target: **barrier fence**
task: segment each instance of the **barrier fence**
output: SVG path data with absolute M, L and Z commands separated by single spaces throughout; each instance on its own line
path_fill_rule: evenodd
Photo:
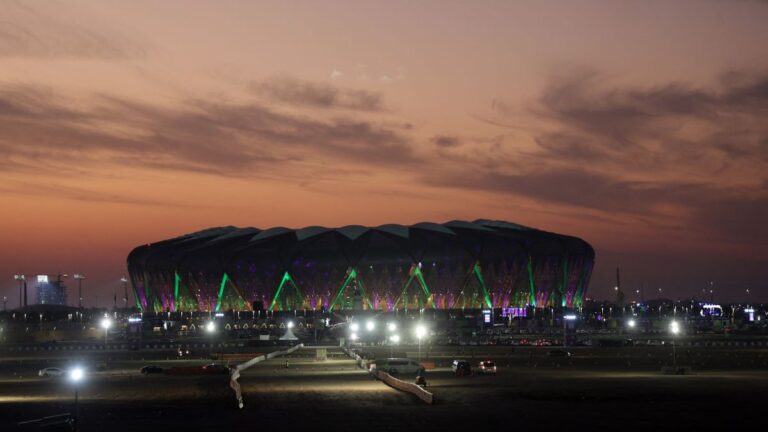
M 270 359 L 285 355 L 288 355 L 305 346 L 302 343 L 285 350 L 277 351 L 255 357 L 233 368 L 230 377 L 230 387 L 234 390 L 238 405 L 241 410 L 244 406 L 240 385 L 238 381 L 240 376 L 240 372 L 245 370 L 260 362 Z
M 428 404 L 434 404 L 434 394 L 425 390 L 425 389 L 415 383 L 411 383 L 400 380 L 383 371 L 376 370 L 375 377 L 386 384 L 395 389 L 413 394 L 423 401 Z M 342 346 L 342 350 L 349 356 L 356 360 L 359 367 L 367 370 L 368 362 L 357 354 L 350 351 L 346 348 Z
M 434 394 L 428 391 L 416 384 L 403 381 L 393 377 L 386 372 L 376 370 L 376 378 L 380 380 L 395 389 L 413 394 L 426 403 L 430 405 L 434 403 Z

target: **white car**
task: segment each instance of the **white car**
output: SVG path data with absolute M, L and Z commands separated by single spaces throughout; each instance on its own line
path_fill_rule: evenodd
M 48 367 L 50 368 L 45 368 L 40 370 L 38 374 L 41 377 L 60 377 L 65 375 L 65 371 L 59 368 L 53 367 Z
M 494 362 L 486 360 L 487 361 L 481 361 L 479 364 L 477 369 L 476 369 L 478 374 L 491 374 L 495 375 L 497 371 L 497 368 Z

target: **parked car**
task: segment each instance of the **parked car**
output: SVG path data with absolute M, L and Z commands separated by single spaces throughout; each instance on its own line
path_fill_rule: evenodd
M 152 365 L 148 365 L 141 368 L 140 372 L 145 375 L 152 374 L 158 374 L 163 373 L 163 368 L 156 366 Z
M 549 357 L 572 357 L 572 353 L 569 351 L 562 349 L 553 349 L 548 352 Z
M 227 366 L 222 365 L 214 363 L 212 363 L 202 367 L 203 371 L 208 374 L 228 374 L 230 370 Z
M 53 367 L 49 367 L 47 368 L 42 369 L 37 373 L 41 377 L 61 377 L 65 375 L 65 371 L 59 368 Z
M 462 376 L 466 376 L 471 375 L 472 371 L 469 361 L 459 360 L 455 360 L 452 366 L 453 371 L 458 375 Z
M 480 361 L 476 370 L 478 374 L 496 374 L 497 368 L 494 362 L 488 360 L 484 361 Z
M 468 363 L 464 360 L 460 360 L 456 359 L 452 362 L 451 368 L 453 372 L 456 372 L 459 365 L 459 364 L 464 363 Z

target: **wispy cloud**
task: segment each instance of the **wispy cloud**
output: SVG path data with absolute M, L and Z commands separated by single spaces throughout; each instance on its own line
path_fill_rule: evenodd
M 0 7 L 0 57 L 71 57 L 108 60 L 143 57 L 146 51 L 142 45 L 113 29 L 100 27 L 91 22 L 76 23 L 71 20 L 59 19 L 54 13 L 57 9 L 59 13 L 73 13 L 71 4 L 46 3 L 49 10 L 45 12 L 37 8 L 38 4 L 12 1 L 2 1 Z
M 35 87 L 7 86 L 0 88 L 0 150 L 8 163 L 2 169 L 27 170 L 40 163 L 65 164 L 75 160 L 81 165 L 92 163 L 129 163 L 136 166 L 155 167 L 237 176 L 245 176 L 270 170 L 286 170 L 286 164 L 308 161 L 356 162 L 377 166 L 401 166 L 414 159 L 410 142 L 398 129 L 350 117 L 340 117 L 329 120 L 276 112 L 259 104 L 240 104 L 195 100 L 184 101 L 183 108 L 165 108 L 104 96 L 96 98 L 89 108 L 69 108 L 63 98 L 49 89 Z
M 436 186 L 488 191 L 526 197 L 551 204 L 640 217 L 663 224 L 676 219 L 680 228 L 713 239 L 757 245 L 768 243 L 768 167 L 768 75 L 732 74 L 724 75 L 719 88 L 701 89 L 675 83 L 651 88 L 633 88 L 606 85 L 598 74 L 584 74 L 553 81 L 532 110 L 542 125 L 533 135 L 536 147 L 498 152 L 494 159 L 498 164 L 486 163 L 478 170 L 477 148 L 461 153 L 449 153 L 457 163 L 456 168 L 425 174 L 422 181 Z M 507 104 L 496 101 L 494 106 L 501 117 L 514 115 Z
M 68 186 L 60 184 L 5 181 L 0 187 L 0 193 L 7 194 L 44 196 L 48 198 L 65 199 L 84 202 L 109 203 L 154 206 L 180 208 L 198 208 L 204 206 L 173 202 L 166 199 L 156 200 L 136 197 L 84 188 Z
M 434 144 L 439 147 L 446 148 L 459 146 L 461 144 L 461 140 L 456 137 L 452 136 L 442 135 L 437 135 L 432 138 L 431 141 Z
M 363 90 L 342 88 L 337 86 L 319 82 L 304 81 L 289 77 L 278 77 L 263 81 L 254 82 L 250 84 L 250 88 L 255 94 L 269 98 L 277 102 L 295 106 L 328 109 L 340 109 L 375 112 L 384 110 L 382 94 Z

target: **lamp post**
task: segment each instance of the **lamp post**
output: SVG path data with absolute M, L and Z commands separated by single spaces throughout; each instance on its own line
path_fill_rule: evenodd
M 75 367 L 70 371 L 69 376 L 70 380 L 73 382 L 74 388 L 74 429 L 75 431 L 79 430 L 79 416 L 78 395 L 79 385 L 83 378 L 84 374 L 83 369 L 79 367 Z
M 669 330 L 672 335 L 673 360 L 673 367 L 677 367 L 676 358 L 676 345 L 675 340 L 676 342 L 676 336 L 680 331 L 680 327 L 678 323 L 679 322 L 672 320 L 670 324 Z
M 563 316 L 563 346 L 566 347 L 568 346 L 567 329 L 567 323 L 570 321 L 575 321 L 578 317 L 574 314 L 568 314 Z
M 422 338 L 426 335 L 427 331 L 424 325 L 420 324 L 418 324 L 415 330 L 416 336 L 418 340 L 418 356 L 419 362 L 421 359 L 421 346 Z
M 23 274 L 14 274 L 14 279 L 18 281 L 19 285 L 19 307 L 23 307 L 23 284 L 25 279 L 25 275 Z
M 394 356 L 393 355 L 393 344 L 399 342 L 400 336 L 394 333 L 397 329 L 397 325 L 393 322 L 391 322 L 387 324 L 387 328 L 390 334 L 389 338 L 390 346 L 390 357 Z
M 108 334 L 108 331 L 112 324 L 112 320 L 106 316 L 102 319 L 101 324 L 102 328 L 104 328 L 105 334 L 105 347 L 107 343 Z
M 397 334 L 395 334 L 390 336 L 390 358 L 394 357 L 393 356 L 393 348 L 395 344 L 399 343 L 400 339 L 400 336 Z
M 84 274 L 78 273 L 74 274 L 74 279 L 78 280 L 78 309 L 82 310 L 82 302 L 83 298 L 82 291 L 82 281 L 86 278 Z

